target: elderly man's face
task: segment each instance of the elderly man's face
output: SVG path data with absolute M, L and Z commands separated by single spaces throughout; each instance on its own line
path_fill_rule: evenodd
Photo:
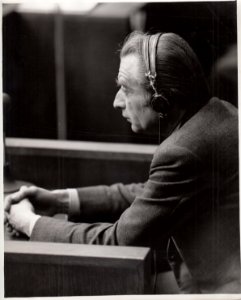
M 122 115 L 127 121 L 131 123 L 131 127 L 134 132 L 139 132 L 148 130 L 152 130 L 157 128 L 158 114 L 150 106 L 150 99 L 151 95 L 146 90 L 142 83 L 143 83 L 145 78 L 143 74 L 138 56 L 132 54 L 126 56 L 121 59 L 117 82 L 118 86 L 120 87 L 117 93 L 113 104 L 115 108 L 120 108 L 122 111 Z

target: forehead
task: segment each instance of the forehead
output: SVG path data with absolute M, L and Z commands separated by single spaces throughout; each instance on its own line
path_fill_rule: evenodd
M 126 81 L 130 84 L 135 84 L 139 85 L 143 83 L 144 81 L 144 77 L 141 65 L 141 62 L 138 56 L 133 54 L 131 54 L 121 58 L 118 76 L 118 80 L 121 81 Z

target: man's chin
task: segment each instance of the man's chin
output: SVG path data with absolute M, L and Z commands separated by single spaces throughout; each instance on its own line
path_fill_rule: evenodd
M 131 127 L 132 131 L 135 133 L 139 133 L 143 132 L 143 129 L 140 128 L 132 124 Z
M 142 133 L 149 135 L 147 134 L 152 135 L 158 134 L 159 130 L 159 126 L 155 126 L 157 125 L 150 127 L 146 128 L 142 128 L 134 125 L 132 123 L 131 128 L 134 133 L 144 134 Z

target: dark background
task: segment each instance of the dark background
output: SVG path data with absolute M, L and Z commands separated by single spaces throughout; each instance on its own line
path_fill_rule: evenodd
M 234 70 L 234 82 L 233 87 L 212 74 L 215 62 L 227 52 L 231 45 L 237 44 L 236 2 L 183 2 L 179 3 L 109 3 L 99 4 L 92 10 L 85 14 L 74 14 L 66 13 L 61 16 L 63 46 L 64 50 L 62 60 L 65 68 L 64 72 L 65 102 L 64 108 L 66 115 L 66 139 L 72 140 L 144 143 L 157 143 L 157 137 L 153 136 L 139 135 L 132 133 L 129 124 L 123 120 L 120 113 L 114 110 L 112 105 L 116 91 L 115 79 L 118 73 L 119 59 L 118 49 L 127 34 L 135 29 L 153 32 L 160 31 L 169 31 L 178 33 L 188 41 L 199 57 L 211 86 L 212 94 L 219 96 L 237 105 L 237 69 Z M 56 29 L 56 13 L 52 11 L 46 14 L 37 11 L 29 12 L 20 9 L 15 5 L 5 5 L 3 20 L 3 91 L 9 94 L 11 98 L 11 103 L 5 111 L 4 115 L 6 136 L 51 139 L 58 139 L 58 122 L 65 122 L 57 118 L 56 73 L 55 57 L 56 53 L 55 41 Z

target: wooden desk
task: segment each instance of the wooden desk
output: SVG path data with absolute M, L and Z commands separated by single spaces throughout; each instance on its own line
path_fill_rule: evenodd
M 151 293 L 151 269 L 150 250 L 146 248 L 86 245 L 50 243 L 15 241 L 5 241 L 5 262 L 4 266 L 5 276 L 5 297 L 27 297 L 52 296 L 103 295 L 136 294 Z

